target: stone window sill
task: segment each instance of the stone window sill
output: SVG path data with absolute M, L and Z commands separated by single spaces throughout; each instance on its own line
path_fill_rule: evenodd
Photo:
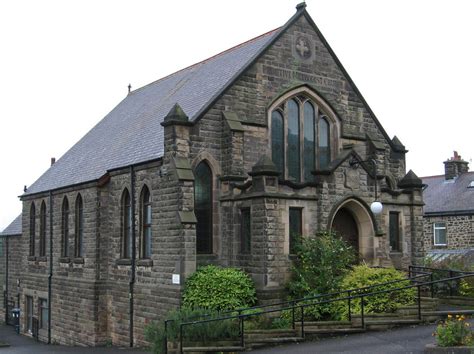
M 76 257 L 78 258 L 74 258 L 73 261 L 74 264 L 84 264 L 84 258 L 82 257 Z
M 28 261 L 36 261 L 36 256 L 28 256 L 27 260 L 28 258 Z
M 69 263 L 71 261 L 70 258 L 71 257 L 60 257 L 59 260 L 60 263 Z
M 131 259 L 117 259 L 116 262 L 117 265 L 131 265 Z
M 35 259 L 39 262 L 45 262 L 47 261 L 47 257 L 45 256 L 40 256 Z
M 152 267 L 153 265 L 153 260 L 151 259 L 140 259 L 136 261 L 136 265 L 139 266 L 148 267 Z

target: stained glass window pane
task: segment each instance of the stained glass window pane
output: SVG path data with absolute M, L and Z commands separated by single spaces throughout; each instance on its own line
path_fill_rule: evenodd
M 142 201 L 142 241 L 141 239 L 142 247 L 142 258 L 151 258 L 151 215 L 152 217 L 151 210 L 151 199 L 149 191 L 147 187 L 143 190 Z
M 40 225 L 39 252 L 40 250 L 39 255 L 41 256 L 45 256 L 46 254 L 46 206 L 44 202 L 43 202 L 41 206 L 40 213 Z
M 284 179 L 284 138 L 283 117 L 280 112 L 276 111 L 272 111 L 272 160 L 275 165 L 280 173 L 280 177 Z
M 400 251 L 400 241 L 399 239 L 400 235 L 399 224 L 399 213 L 397 212 L 390 212 L 389 217 L 389 227 L 390 247 L 391 251 Z
M 69 238 L 69 206 L 68 199 L 65 197 L 63 201 L 62 210 L 62 256 L 65 257 L 69 257 L 69 242 L 68 244 Z
M 325 118 L 320 118 L 319 123 L 318 149 L 319 161 L 319 168 L 324 168 L 328 166 L 330 162 L 330 158 L 329 135 L 329 124 Z
M 35 206 L 32 202 L 30 210 L 30 240 L 29 255 L 34 257 L 35 251 Z
M 315 170 L 315 123 L 314 108 L 312 104 L 307 101 L 304 105 L 304 165 L 304 177 L 305 181 L 309 181 L 313 179 L 311 171 Z
M 299 105 L 293 100 L 288 101 L 288 140 L 287 157 L 288 175 L 289 179 L 300 182 L 300 143 L 299 112 Z
M 212 254 L 212 177 L 212 173 L 209 167 L 205 162 L 201 162 L 196 168 L 195 173 L 195 212 L 197 221 L 196 228 L 196 250 L 198 254 Z
M 297 241 L 297 237 L 302 236 L 302 209 L 298 208 L 290 208 L 289 211 L 289 246 L 290 254 L 295 254 L 295 246 Z
M 122 199 L 122 215 L 123 219 L 122 223 L 123 245 L 122 258 L 130 258 L 132 253 L 131 236 L 132 215 L 131 210 L 131 205 L 130 196 L 128 190 L 125 190 Z

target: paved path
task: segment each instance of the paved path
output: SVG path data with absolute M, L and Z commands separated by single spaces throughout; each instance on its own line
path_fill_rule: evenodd
M 418 326 L 403 327 L 386 331 L 372 332 L 368 332 L 324 339 L 316 341 L 257 350 L 253 351 L 252 354 L 282 354 L 286 353 L 297 354 L 320 353 L 371 354 L 406 353 L 414 354 L 423 353 L 426 344 L 436 342 L 431 333 L 435 332 L 436 325 L 416 325 Z M 474 325 L 474 320 L 469 321 Z
M 108 354 L 145 354 L 146 352 L 141 350 L 129 348 L 107 347 L 97 347 L 93 348 L 89 347 L 76 347 L 57 345 L 49 345 L 39 342 L 38 342 L 31 338 L 23 335 L 17 335 L 12 326 L 0 325 L 0 341 L 6 342 L 11 345 L 8 347 L 0 347 L 0 354 L 41 354 L 72 353 L 97 354 L 101 353 Z

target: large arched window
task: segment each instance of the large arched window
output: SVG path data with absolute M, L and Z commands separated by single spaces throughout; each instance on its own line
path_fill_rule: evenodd
M 131 201 L 129 192 L 126 188 L 122 194 L 121 203 L 121 223 L 122 229 L 121 227 L 122 239 L 122 258 L 131 258 L 132 252 L 132 220 Z
M 81 258 L 84 254 L 83 236 L 84 230 L 83 202 L 81 195 L 79 194 L 77 197 L 75 205 L 75 257 Z
M 62 240 L 61 249 L 61 256 L 64 257 L 69 257 L 69 203 L 67 197 L 64 197 L 62 205 L 61 224 L 61 236 Z
M 152 236 L 151 229 L 152 217 L 151 198 L 149 190 L 146 185 L 142 190 L 141 197 L 141 258 L 147 259 L 151 257 L 151 246 Z
M 35 252 L 35 243 L 36 223 L 35 225 L 36 217 L 35 205 L 36 204 L 32 203 L 30 209 L 30 237 L 29 252 L 29 256 L 34 256 Z
M 329 119 L 322 109 L 311 99 L 303 95 L 291 97 L 282 103 L 271 112 L 271 146 L 272 160 L 281 174 L 279 178 L 291 180 L 295 182 L 311 181 L 313 178 L 311 172 L 317 169 L 324 169 L 329 165 L 331 158 L 330 130 L 331 128 Z
M 200 162 L 195 169 L 195 189 L 194 193 L 195 203 L 195 214 L 197 219 L 196 230 L 196 252 L 199 254 L 211 254 L 213 251 L 212 237 L 213 239 L 212 228 L 212 215 L 213 211 L 212 204 L 212 171 L 206 162 Z
M 40 212 L 40 225 L 39 246 L 39 256 L 43 258 L 46 254 L 46 205 L 44 201 L 43 201 L 41 205 Z

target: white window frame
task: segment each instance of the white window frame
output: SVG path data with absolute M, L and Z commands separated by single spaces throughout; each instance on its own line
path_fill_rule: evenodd
M 446 246 L 447 244 L 447 230 L 446 223 L 444 222 L 434 222 L 433 225 L 433 242 L 435 246 Z M 444 230 L 445 232 L 445 242 L 443 243 L 436 242 L 438 241 L 436 240 L 440 238 L 438 236 L 437 238 L 438 230 Z

